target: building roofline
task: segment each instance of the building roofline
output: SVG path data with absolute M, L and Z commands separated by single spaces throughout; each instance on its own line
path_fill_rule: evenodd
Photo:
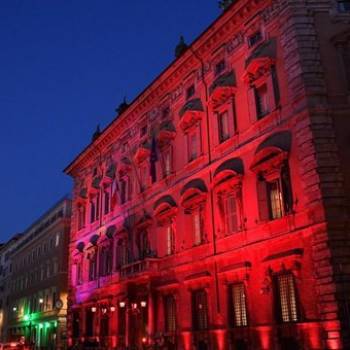
M 176 63 L 183 59 L 186 54 L 191 51 L 191 47 L 192 49 L 212 28 L 212 27 L 226 16 L 227 16 L 231 9 L 238 4 L 240 0 L 234 2 L 226 9 L 213 21 L 207 26 L 205 30 L 200 33 L 188 46 L 187 50 L 180 57 L 176 58 L 153 79 L 129 104 L 128 108 L 125 112 L 120 115 L 118 115 L 102 130 L 100 135 L 86 146 L 82 150 L 63 170 L 63 172 L 69 175 L 73 167 L 85 153 L 95 145 L 96 145 L 98 140 L 101 139 L 101 136 L 105 135 L 114 124 L 127 114 L 127 110 L 129 110 L 141 97 L 148 90 L 163 76 L 172 68 L 174 67 Z

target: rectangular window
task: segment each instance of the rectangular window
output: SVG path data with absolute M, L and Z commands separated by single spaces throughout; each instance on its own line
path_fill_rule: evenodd
M 280 218 L 284 215 L 283 206 L 283 198 L 281 186 L 280 179 L 276 179 L 276 180 L 267 183 L 267 187 L 268 197 L 270 209 L 270 218 L 272 219 L 276 219 Z
M 176 332 L 176 304 L 174 296 L 170 295 L 164 297 L 164 301 L 165 321 L 165 328 L 167 333 L 172 333 Z
M 89 257 L 89 281 L 92 281 L 96 279 L 97 265 L 96 256 L 94 255 Z
M 193 225 L 193 229 L 194 237 L 193 236 L 194 241 L 194 245 L 200 245 L 202 242 L 202 228 L 203 230 L 202 223 L 202 213 L 200 209 L 196 209 L 192 214 Z
M 108 186 L 104 192 L 104 214 L 107 215 L 110 211 L 110 189 Z
M 195 331 L 206 330 L 208 327 L 208 317 L 207 296 L 205 290 L 201 289 L 200 290 L 194 291 L 192 294 L 192 309 L 193 327 Z
M 268 85 L 264 84 L 262 86 L 258 87 L 255 88 L 255 96 L 256 108 L 257 118 L 258 120 L 265 116 L 268 112 L 268 93 L 267 86 Z
M 198 157 L 198 137 L 196 132 L 193 132 L 188 134 L 188 158 L 190 162 Z
M 298 314 L 297 305 L 295 284 L 294 277 L 291 273 L 286 273 L 288 274 L 283 274 L 276 276 L 277 289 L 278 301 L 278 310 L 279 312 L 278 317 L 279 321 L 283 323 L 296 322 L 298 321 Z
M 162 153 L 163 167 L 163 176 L 165 177 L 169 176 L 172 172 L 172 151 L 170 147 Z
M 217 115 L 218 121 L 219 141 L 221 143 L 228 139 L 230 136 L 229 120 L 229 116 L 227 111 L 223 111 L 225 112 L 219 113 Z
M 232 322 L 231 322 L 234 327 L 243 327 L 248 325 L 247 316 L 246 302 L 246 298 L 244 284 L 242 283 L 236 283 L 238 284 L 233 284 L 230 289 L 231 303 L 231 308 Z
M 236 199 L 234 195 L 230 194 L 225 197 L 224 204 L 225 219 L 226 233 L 229 234 L 238 231 L 238 227 L 237 208 Z

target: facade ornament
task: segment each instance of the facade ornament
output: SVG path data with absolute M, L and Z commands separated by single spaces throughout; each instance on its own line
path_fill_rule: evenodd
M 178 58 L 188 49 L 188 45 L 186 44 L 183 36 L 181 34 L 179 42 L 176 47 L 175 50 L 175 57 Z

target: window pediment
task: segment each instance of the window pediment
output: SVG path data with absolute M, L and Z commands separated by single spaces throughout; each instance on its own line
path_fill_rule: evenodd
M 258 146 L 250 169 L 257 173 L 264 173 L 268 172 L 272 169 L 277 169 L 281 168 L 284 160 L 288 158 L 289 153 L 291 145 L 291 133 L 288 131 L 282 131 L 272 135 L 267 138 Z
M 214 175 L 214 186 L 217 187 L 217 186 L 224 187 L 222 186 L 234 187 L 240 184 L 241 182 L 244 171 L 243 161 L 239 158 L 233 158 L 224 162 L 215 170 Z
M 162 222 L 170 220 L 176 215 L 177 211 L 178 210 L 177 205 L 173 198 L 169 195 L 167 195 L 162 197 L 156 201 L 153 207 L 154 209 L 154 214 L 158 221 L 158 222 L 162 223 Z
M 146 158 L 150 156 L 151 146 L 151 144 L 147 141 L 143 141 L 145 142 L 140 143 L 136 150 L 134 157 L 135 162 L 138 164 L 139 164 L 145 160 Z
M 109 239 L 113 238 L 113 237 L 116 233 L 117 232 L 117 228 L 116 225 L 112 225 L 108 227 L 105 234 L 106 234 L 106 235 Z
M 189 209 L 198 206 L 203 202 L 206 200 L 208 191 L 206 186 L 203 180 L 199 179 L 194 179 L 188 183 L 184 186 L 180 193 L 181 195 L 181 203 L 184 208 Z
M 236 78 L 234 72 L 230 70 L 230 72 L 223 74 L 214 80 L 212 84 L 209 89 L 210 102 L 214 108 L 218 107 L 226 101 L 231 96 L 235 94 L 236 90 Z
M 180 119 L 180 124 L 179 124 L 182 130 L 184 131 L 188 129 L 202 119 L 204 112 L 204 108 L 202 102 L 199 98 L 195 98 L 186 102 L 184 106 L 181 109 L 179 113 Z
M 246 72 L 243 77 L 243 82 L 250 83 L 266 73 L 268 71 L 269 71 L 272 65 L 275 64 L 276 59 L 277 43 L 275 37 L 258 46 L 247 59 L 245 64 L 246 68 Z
M 100 235 L 95 234 L 91 236 L 89 242 L 94 246 L 96 246 L 100 237 L 98 236 Z

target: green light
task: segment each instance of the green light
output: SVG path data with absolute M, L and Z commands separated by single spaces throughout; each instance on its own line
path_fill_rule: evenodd
M 23 319 L 25 320 L 23 321 L 29 321 L 30 319 L 30 315 L 24 315 Z
M 41 323 L 38 325 L 40 330 L 41 329 L 43 328 L 43 324 Z
M 45 327 L 48 328 L 50 327 L 50 323 L 49 322 L 45 322 Z
M 53 324 L 54 327 L 57 327 L 57 321 L 54 321 Z

